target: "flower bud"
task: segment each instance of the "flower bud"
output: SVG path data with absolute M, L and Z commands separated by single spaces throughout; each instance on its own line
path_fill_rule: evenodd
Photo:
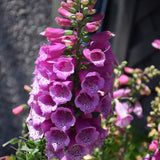
M 157 49 L 160 49 L 160 40 L 158 39 L 156 39 L 156 41 L 155 39 L 153 43 L 152 41 L 152 46 Z
M 118 79 L 121 85 L 127 85 L 129 81 L 129 77 L 127 75 L 123 74 L 119 77 L 118 78 Z
M 84 17 L 82 13 L 79 12 L 75 14 L 76 20 L 77 20 L 81 21 L 83 18 Z
M 125 72 L 129 74 L 133 73 L 134 69 L 129 67 L 125 67 L 124 70 Z
M 72 8 L 75 4 L 75 2 L 71 0 L 67 0 L 67 2 Z
M 24 89 L 29 92 L 31 92 L 32 89 L 30 89 L 32 88 L 27 85 L 24 85 Z
M 81 0 L 81 2 L 83 5 L 87 5 L 89 2 L 89 0 Z
M 96 13 L 96 9 L 89 9 L 89 10 L 88 14 L 91 15 L 95 14 Z
M 13 114 L 17 115 L 21 113 L 21 112 L 27 108 L 28 107 L 24 104 L 25 105 L 21 105 L 16 107 L 12 109 Z
M 61 7 L 61 8 L 58 9 L 59 14 L 63 17 L 67 18 L 71 18 L 69 17 L 73 16 L 73 14 L 65 9 Z
M 62 9 L 63 7 L 64 9 L 73 13 L 76 13 L 76 9 L 71 6 L 67 3 L 65 2 L 61 2 Z
M 86 24 L 85 29 L 86 31 L 90 32 L 94 32 L 98 30 L 100 26 L 100 23 L 102 22 L 98 21 L 94 21 L 96 22 L 91 22 Z
M 57 23 L 59 25 L 63 27 L 66 27 L 71 26 L 72 23 L 71 22 L 72 20 L 62 18 L 58 17 L 56 17 L 55 20 Z
M 94 14 L 91 18 L 91 21 L 98 21 L 103 19 L 104 18 L 104 14 L 100 13 L 95 15 Z
M 156 140 L 153 140 L 149 146 L 149 150 L 155 152 L 156 151 L 158 147 L 158 142 L 159 144 L 158 139 L 154 139 Z

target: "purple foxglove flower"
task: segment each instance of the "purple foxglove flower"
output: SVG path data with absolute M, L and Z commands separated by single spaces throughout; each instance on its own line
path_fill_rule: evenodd
M 106 59 L 105 60 L 105 55 L 103 51 L 100 49 L 98 49 L 90 50 L 86 48 L 83 50 L 83 54 L 87 60 L 94 64 L 95 66 L 99 67 L 104 66 L 104 63 Z
M 72 25 L 72 20 L 67 19 L 58 17 L 56 17 L 55 20 L 57 24 L 63 27 L 67 27 Z
M 142 159 L 145 160 L 150 160 L 150 154 L 148 154 Z
M 98 30 L 100 26 L 101 22 L 102 21 L 96 21 L 92 22 L 86 23 L 85 30 L 89 32 L 94 32 Z
M 121 88 L 123 89 L 119 89 L 113 92 L 113 98 L 122 97 L 126 97 L 130 92 L 131 94 L 131 89 L 125 89 Z
M 49 45 L 48 48 L 48 53 L 51 58 L 58 58 L 61 54 L 62 56 L 62 54 L 66 48 L 66 45 L 61 43 L 54 43 L 53 45 Z
M 115 121 L 115 125 L 119 126 L 120 127 L 127 127 L 130 123 L 132 119 L 133 121 L 133 116 L 129 114 L 127 108 L 122 105 L 124 104 L 120 103 L 116 98 L 115 100 L 115 110 L 118 116 L 118 118 L 116 122 Z
M 76 96 L 75 101 L 76 107 L 80 108 L 80 110 L 82 110 L 85 114 L 90 113 L 94 111 L 99 102 L 99 98 L 98 94 L 94 94 L 92 97 L 90 96 L 85 92 L 84 91 L 80 91 L 78 95 Z
M 58 9 L 59 14 L 63 17 L 65 18 L 69 18 L 74 15 L 75 14 L 73 14 L 65 9 L 61 7 L 61 8 Z
M 71 100 L 72 95 L 71 91 L 69 87 L 70 84 L 67 84 L 67 82 L 73 83 L 70 81 L 64 82 L 60 82 L 56 81 L 52 84 L 54 85 L 49 88 L 50 92 L 50 94 L 54 102 L 56 102 L 57 105 L 66 103 L 66 102 Z
M 97 14 L 96 14 L 91 17 L 91 21 L 99 21 L 103 19 L 104 18 L 104 14 L 103 13 L 99 13 Z
M 133 112 L 135 113 L 138 118 L 142 118 L 143 116 L 143 110 L 142 106 L 139 101 L 136 101 L 136 102 L 134 106 Z
M 91 41 L 88 46 L 89 49 L 91 50 L 96 49 L 107 50 L 112 47 L 111 46 L 111 45 L 109 41 L 100 42 L 96 41 Z
M 50 118 L 49 120 L 45 120 L 45 121 L 41 123 L 41 128 L 43 132 L 44 133 L 50 130 L 50 128 L 55 127 L 55 125 L 51 122 Z
M 159 149 L 157 149 L 154 154 L 151 160 L 160 160 L 160 153 Z
M 57 127 L 54 127 L 49 130 L 51 131 L 47 131 L 45 134 L 45 136 L 47 143 L 50 143 L 54 149 L 56 151 L 60 149 L 62 149 L 69 144 L 70 140 L 67 134 L 63 132 L 64 131 L 58 129 Z
M 102 32 L 96 33 L 92 35 L 91 36 L 91 40 L 97 42 L 103 42 L 104 44 L 104 42 L 109 40 L 111 38 L 115 36 L 115 34 L 114 34 L 109 31 L 104 31 Z
M 75 45 L 75 44 L 77 41 L 77 37 L 73 35 L 66 35 L 68 36 L 63 36 L 62 38 L 62 42 L 66 44 L 67 45 L 71 45 L 71 46 Z
M 69 4 L 65 2 L 61 2 L 62 9 L 63 7 L 64 9 L 69 11 L 69 10 L 73 8 L 69 5 Z
M 99 104 L 100 108 L 99 107 L 100 111 L 105 119 L 108 119 L 108 115 L 113 113 L 112 109 L 111 100 L 112 100 L 110 96 L 106 95 L 100 100 L 100 106 Z
M 97 139 L 99 135 L 99 132 L 95 130 L 97 129 L 89 123 L 88 124 L 88 119 L 78 119 L 76 123 L 76 128 L 77 134 L 75 138 L 75 139 L 77 143 L 82 145 L 85 146 L 89 146 L 94 143 Z
M 66 153 L 66 159 L 67 160 L 81 160 L 86 154 L 87 156 L 88 150 L 88 149 L 82 145 L 78 144 L 75 144 L 70 147 L 69 148 Z M 64 160 L 65 160 L 65 159 L 61 159 Z
M 52 28 L 47 28 L 45 31 L 40 33 L 40 34 L 49 38 L 58 38 L 64 35 L 65 34 L 65 30 L 64 29 Z
M 73 58 L 69 57 L 71 58 L 59 58 L 57 62 L 53 64 L 53 72 L 55 72 L 58 78 L 64 80 L 66 80 L 70 75 L 74 73 L 74 64 L 72 62 Z
M 64 151 L 65 150 L 61 149 L 55 151 L 53 147 L 50 143 L 47 143 L 46 148 L 46 156 L 47 156 L 49 160 L 54 159 L 62 159 L 64 156 Z
M 157 39 L 152 42 L 152 46 L 157 49 L 160 49 L 160 40 L 158 39 Z
M 156 140 L 153 140 L 149 146 L 149 150 L 154 152 L 158 149 L 158 145 L 159 145 L 158 139 L 154 139 Z
M 97 93 L 98 91 L 99 90 L 103 88 L 104 86 L 104 80 L 100 75 L 99 73 L 95 72 L 89 72 L 85 77 L 81 84 L 82 89 L 89 95 L 91 96 Z
M 55 102 L 54 102 L 52 98 L 48 92 L 43 92 L 43 94 L 38 97 L 38 103 L 42 112 L 42 115 L 46 117 L 49 116 L 50 116 L 51 112 L 56 110 L 57 106 Z
M 55 112 L 52 113 L 51 118 L 52 122 L 56 125 L 56 127 L 63 130 L 64 131 L 68 130 L 70 127 L 74 125 L 76 120 L 72 113 L 72 111 L 68 108 L 60 107 L 58 108 L 57 108 Z

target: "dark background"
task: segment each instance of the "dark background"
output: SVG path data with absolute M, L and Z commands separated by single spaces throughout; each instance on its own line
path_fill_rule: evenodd
M 26 0 L 1 0 L 0 3 L 0 157 L 14 152 L 15 151 L 8 146 L 2 149 L 1 145 L 12 138 L 21 135 L 22 123 L 23 119 L 27 116 L 24 113 L 17 116 L 13 115 L 11 111 L 16 106 L 27 102 L 28 98 L 28 93 L 22 88 L 26 84 L 32 84 L 34 66 L 34 62 L 37 56 L 40 46 L 47 40 L 38 34 L 47 27 L 58 27 L 54 21 L 54 19 L 58 14 L 57 10 L 60 6 L 60 0 L 34 0 L 30 1 Z M 117 35 L 111 40 L 114 53 L 119 63 L 124 60 L 127 60 L 130 67 L 138 67 L 143 68 L 152 64 L 153 64 L 160 69 L 160 52 L 152 47 L 151 43 L 155 39 L 160 39 L 160 1 L 158 0 L 103 0 L 98 0 L 96 5 L 97 11 L 105 14 L 105 18 L 102 23 L 100 30 L 109 30 Z M 154 96 L 154 92 L 150 97 L 140 99 L 144 108 L 145 117 L 150 109 L 149 104 Z M 158 84 L 159 78 L 157 78 L 149 84 L 152 90 L 154 90 L 154 86 Z

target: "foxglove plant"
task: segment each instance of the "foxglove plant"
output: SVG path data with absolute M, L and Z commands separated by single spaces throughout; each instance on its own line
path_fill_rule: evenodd
M 36 65 L 34 73 L 35 77 L 32 85 L 32 89 L 28 103 L 30 107 L 30 113 L 27 119 L 30 137 L 35 141 L 44 137 L 46 141 L 46 155 L 48 159 L 81 160 L 86 154 L 92 154 L 96 145 L 100 148 L 107 135 L 108 131 L 101 127 L 101 114 L 107 119 L 109 114 L 113 113 L 111 105 L 113 86 L 113 65 L 118 65 L 112 52 L 111 45 L 108 40 L 115 35 L 108 31 L 88 35 L 88 32 L 94 32 L 98 30 L 104 17 L 101 13 L 93 15 L 96 10 L 93 8 L 97 0 L 84 1 L 86 0 L 76 1 L 69 0 L 66 2 L 62 2 L 61 6 L 58 10 L 59 14 L 64 18 L 56 17 L 56 21 L 60 26 L 65 27 L 71 26 L 74 30 L 69 30 L 54 28 L 48 28 L 39 34 L 47 37 L 48 45 L 44 44 L 40 47 L 39 55 L 35 63 Z M 98 113 L 95 118 L 94 113 Z

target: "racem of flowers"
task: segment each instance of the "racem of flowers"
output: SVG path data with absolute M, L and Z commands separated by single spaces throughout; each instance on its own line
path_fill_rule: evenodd
M 73 30 L 69 30 L 54 28 L 48 28 L 40 34 L 47 37 L 48 43 L 41 46 L 38 57 L 35 63 L 36 64 L 34 74 L 35 75 L 32 86 L 32 89 L 28 103 L 30 107 L 30 112 L 27 121 L 30 137 L 35 141 L 44 137 L 46 141 L 46 154 L 49 159 L 76 160 L 81 160 L 85 155 L 93 153 L 95 146 L 100 148 L 107 135 L 108 131 L 101 127 L 101 115 L 107 120 L 108 114 L 113 113 L 111 105 L 113 86 L 113 65 L 118 65 L 112 52 L 111 45 L 108 40 L 115 35 L 110 32 L 105 31 L 88 35 L 88 33 L 97 31 L 101 25 L 101 21 L 104 17 L 102 13 L 95 14 L 96 10 L 93 9 L 96 2 L 96 0 L 67 0 L 67 2 L 62 2 L 58 12 L 64 18 L 58 17 L 55 19 L 58 24 L 63 27 L 69 27 Z

